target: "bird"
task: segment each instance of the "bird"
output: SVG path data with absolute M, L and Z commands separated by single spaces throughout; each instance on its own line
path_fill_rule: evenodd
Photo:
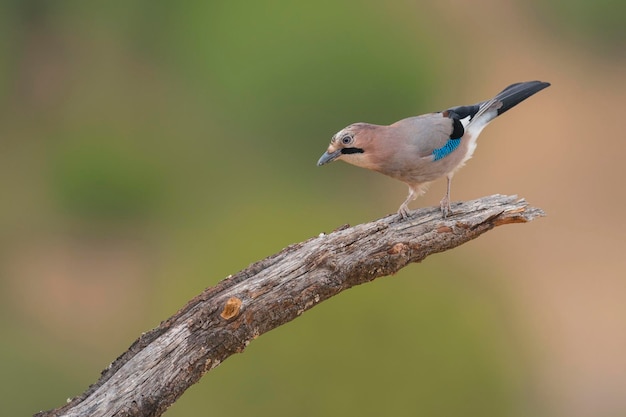
M 439 205 L 444 219 L 452 214 L 450 203 L 450 189 L 453 176 L 472 156 L 477 144 L 477 138 L 485 127 L 494 119 L 536 93 L 550 86 L 549 82 L 535 81 L 528 81 L 511 84 L 491 99 L 469 105 L 452 107 L 445 110 L 406 118 L 389 125 L 379 125 L 361 122 L 352 124 L 339 131 L 333 136 L 325 153 L 319 159 L 316 165 L 321 166 L 336 160 L 342 160 L 350 164 L 378 172 L 406 183 L 409 188 L 408 196 L 398 209 L 398 214 L 403 219 L 410 218 L 409 203 L 425 192 L 430 183 L 442 177 L 447 177 L 447 190 Z

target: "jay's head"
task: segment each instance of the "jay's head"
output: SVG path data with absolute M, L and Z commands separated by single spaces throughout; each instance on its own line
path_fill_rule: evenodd
M 378 126 L 365 123 L 355 123 L 343 129 L 334 135 L 326 152 L 322 155 L 317 164 L 319 166 L 329 163 L 335 160 L 342 160 L 356 166 L 367 167 L 369 158 L 368 151 L 370 148 L 371 142 L 374 136 L 374 131 Z

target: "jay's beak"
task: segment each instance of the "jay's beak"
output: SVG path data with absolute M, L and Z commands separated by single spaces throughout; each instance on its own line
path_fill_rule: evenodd
M 341 154 L 341 150 L 340 149 L 333 152 L 325 152 L 320 158 L 317 163 L 317 166 L 321 166 L 323 165 L 331 162 L 338 158 Z

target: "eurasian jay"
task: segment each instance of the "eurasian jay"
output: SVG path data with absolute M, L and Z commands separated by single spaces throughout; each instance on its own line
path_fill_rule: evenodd
M 548 82 L 530 81 L 510 85 L 492 99 L 472 105 L 453 107 L 447 110 L 404 119 L 389 125 L 378 125 L 366 123 L 355 123 L 343 129 L 334 135 L 327 150 L 318 161 L 318 167 L 338 159 L 354 165 L 376 171 L 406 183 L 409 187 L 409 195 L 398 209 L 398 214 L 405 219 L 409 216 L 408 204 L 426 191 L 427 186 L 433 181 L 443 176 L 447 177 L 447 192 L 439 204 L 444 218 L 451 214 L 450 201 L 450 186 L 453 175 L 473 154 L 478 136 L 488 123 L 522 101 L 550 85 Z

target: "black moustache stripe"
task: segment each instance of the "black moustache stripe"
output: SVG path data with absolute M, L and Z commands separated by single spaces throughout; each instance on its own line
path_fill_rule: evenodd
M 349 154 L 360 153 L 364 153 L 364 150 L 361 148 L 352 147 L 350 148 L 342 148 L 341 151 L 342 154 Z

